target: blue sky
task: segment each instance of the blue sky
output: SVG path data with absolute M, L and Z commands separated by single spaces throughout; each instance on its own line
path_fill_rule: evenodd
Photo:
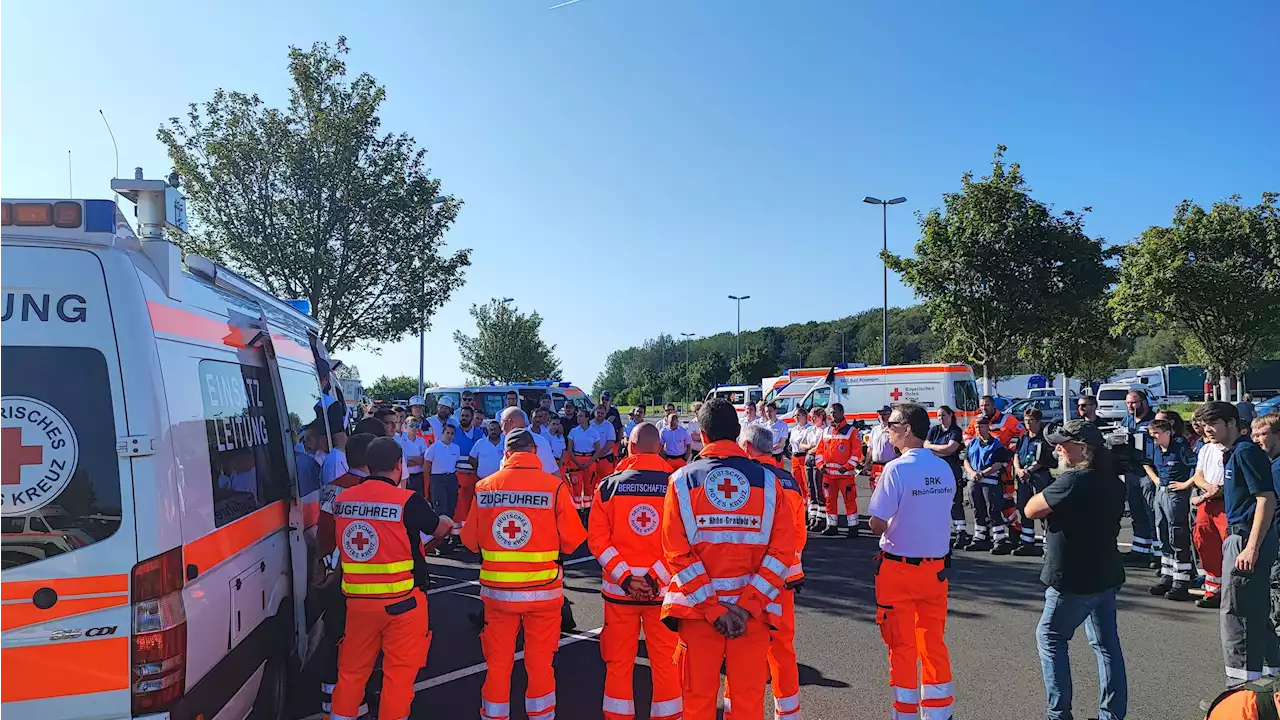
M 859 199 L 905 195 L 909 202 L 890 209 L 889 247 L 907 253 L 918 236 L 914 213 L 938 206 L 965 170 L 984 171 L 998 142 L 1023 166 L 1036 195 L 1062 209 L 1092 205 L 1088 231 L 1119 243 L 1168 218 L 1184 196 L 1208 203 L 1238 192 L 1252 204 L 1263 190 L 1280 190 L 1280 145 L 1277 140 L 1280 5 L 1272 0 L 1233 3 L 801 2 L 742 0 L 585 0 L 551 11 L 552 0 L 173 4 L 149 2 L 5 2 L 0 32 L 0 176 L 5 197 L 53 197 L 67 194 L 67 150 L 72 150 L 76 196 L 106 197 L 116 161 L 97 109 L 105 110 L 119 142 L 121 175 L 140 165 L 154 178 L 170 170 L 155 128 L 220 87 L 260 93 L 272 105 L 286 102 L 286 47 L 348 36 L 350 69 L 370 72 L 388 87 L 383 128 L 414 134 L 447 191 L 467 201 L 448 242 L 475 250 L 467 284 L 435 318 L 428 340 L 427 378 L 444 384 L 462 380 L 451 332 L 471 329 L 468 306 L 503 294 L 544 316 L 544 337 L 557 346 L 568 379 L 589 387 L 610 352 L 663 332 L 709 334 L 734 328 L 733 293 L 753 296 L 742 305 L 744 328 L 841 317 L 880 304 L 880 212 Z M 417 337 L 372 352 L 344 352 L 368 380 L 380 374 L 417 374 Z M 910 304 L 912 294 L 890 278 L 890 304 Z

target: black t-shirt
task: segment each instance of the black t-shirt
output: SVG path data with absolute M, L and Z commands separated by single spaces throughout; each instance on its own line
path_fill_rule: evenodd
M 1043 583 L 1065 593 L 1092 594 L 1119 586 L 1124 582 L 1125 576 L 1116 542 L 1126 495 L 1125 484 L 1111 473 L 1083 469 L 1066 471 L 1044 490 L 1043 494 L 1051 509 L 1045 541 L 1045 557 L 1041 577 Z
M 605 419 L 614 425 L 616 435 L 620 440 L 623 436 L 623 426 L 618 409 L 614 406 L 611 406 L 607 409 Z
M 938 445 L 945 445 L 952 441 L 956 442 L 959 446 L 956 452 L 943 458 L 951 468 L 957 480 L 963 473 L 962 463 L 965 451 L 965 443 L 963 439 L 963 432 L 957 424 L 953 423 L 949 428 L 945 429 L 939 424 L 932 425 L 928 433 L 926 442 Z
M 429 568 L 421 551 L 422 541 L 421 534 L 425 533 L 429 538 L 440 523 L 440 517 L 420 494 L 414 493 L 405 503 L 402 521 L 405 526 L 413 559 L 415 584 L 425 592 L 430 584 Z M 391 481 L 383 477 L 372 476 L 367 480 Z

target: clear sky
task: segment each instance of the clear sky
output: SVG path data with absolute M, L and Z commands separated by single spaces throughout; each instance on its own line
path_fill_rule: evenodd
M 556 0 L 173 3 L 9 0 L 0 19 L 0 179 L 5 197 L 61 197 L 67 193 L 67 150 L 72 151 L 76 197 L 107 197 L 116 161 L 97 110 L 105 110 L 119 143 L 121 175 L 140 165 L 156 178 L 170 170 L 155 128 L 220 87 L 259 93 L 272 105 L 286 102 L 286 47 L 348 36 L 350 69 L 370 72 L 388 87 L 383 128 L 414 134 L 446 190 L 467 202 L 448 242 L 475 250 L 466 285 L 436 317 L 427 339 L 427 378 L 443 384 L 462 380 L 451 332 L 472 329 L 467 308 L 494 296 L 514 296 L 519 309 L 543 314 L 545 339 L 556 344 L 567 378 L 589 388 L 609 352 L 663 332 L 713 334 L 735 326 L 733 294 L 751 294 L 741 313 L 744 328 L 835 318 L 880 305 L 880 210 L 859 202 L 864 195 L 909 198 L 889 211 L 889 248 L 907 253 L 919 235 L 913 214 L 939 205 L 965 170 L 984 171 L 998 142 L 1023 166 L 1036 195 L 1062 209 L 1092 205 L 1089 232 L 1119 243 L 1170 217 L 1175 204 L 1186 196 L 1207 204 L 1237 192 L 1252 204 L 1263 190 L 1280 190 L 1280 145 L 1277 141 L 1280 2 L 909 2 L 737 0 L 585 0 L 550 11 Z M 380 374 L 417 374 L 416 336 L 381 350 L 342 353 L 369 381 Z M 890 279 L 890 304 L 909 304 L 912 294 Z

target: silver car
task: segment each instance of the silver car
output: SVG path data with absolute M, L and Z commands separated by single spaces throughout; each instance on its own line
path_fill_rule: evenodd
M 1046 426 L 1051 423 L 1058 423 L 1064 421 L 1063 404 L 1063 398 L 1056 396 L 1048 396 L 1018 400 L 1010 405 L 1005 412 L 1012 415 L 1020 420 L 1026 410 L 1032 407 L 1038 408 L 1042 414 L 1042 420 Z M 1074 403 L 1074 398 L 1070 402 Z

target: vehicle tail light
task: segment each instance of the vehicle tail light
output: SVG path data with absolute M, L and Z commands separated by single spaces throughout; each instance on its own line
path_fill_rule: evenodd
M 163 712 L 184 694 L 185 682 L 187 636 L 185 611 L 182 598 L 184 580 L 181 548 L 176 548 L 161 555 L 138 563 L 132 570 L 131 595 L 133 613 L 132 630 L 131 675 L 134 714 Z

